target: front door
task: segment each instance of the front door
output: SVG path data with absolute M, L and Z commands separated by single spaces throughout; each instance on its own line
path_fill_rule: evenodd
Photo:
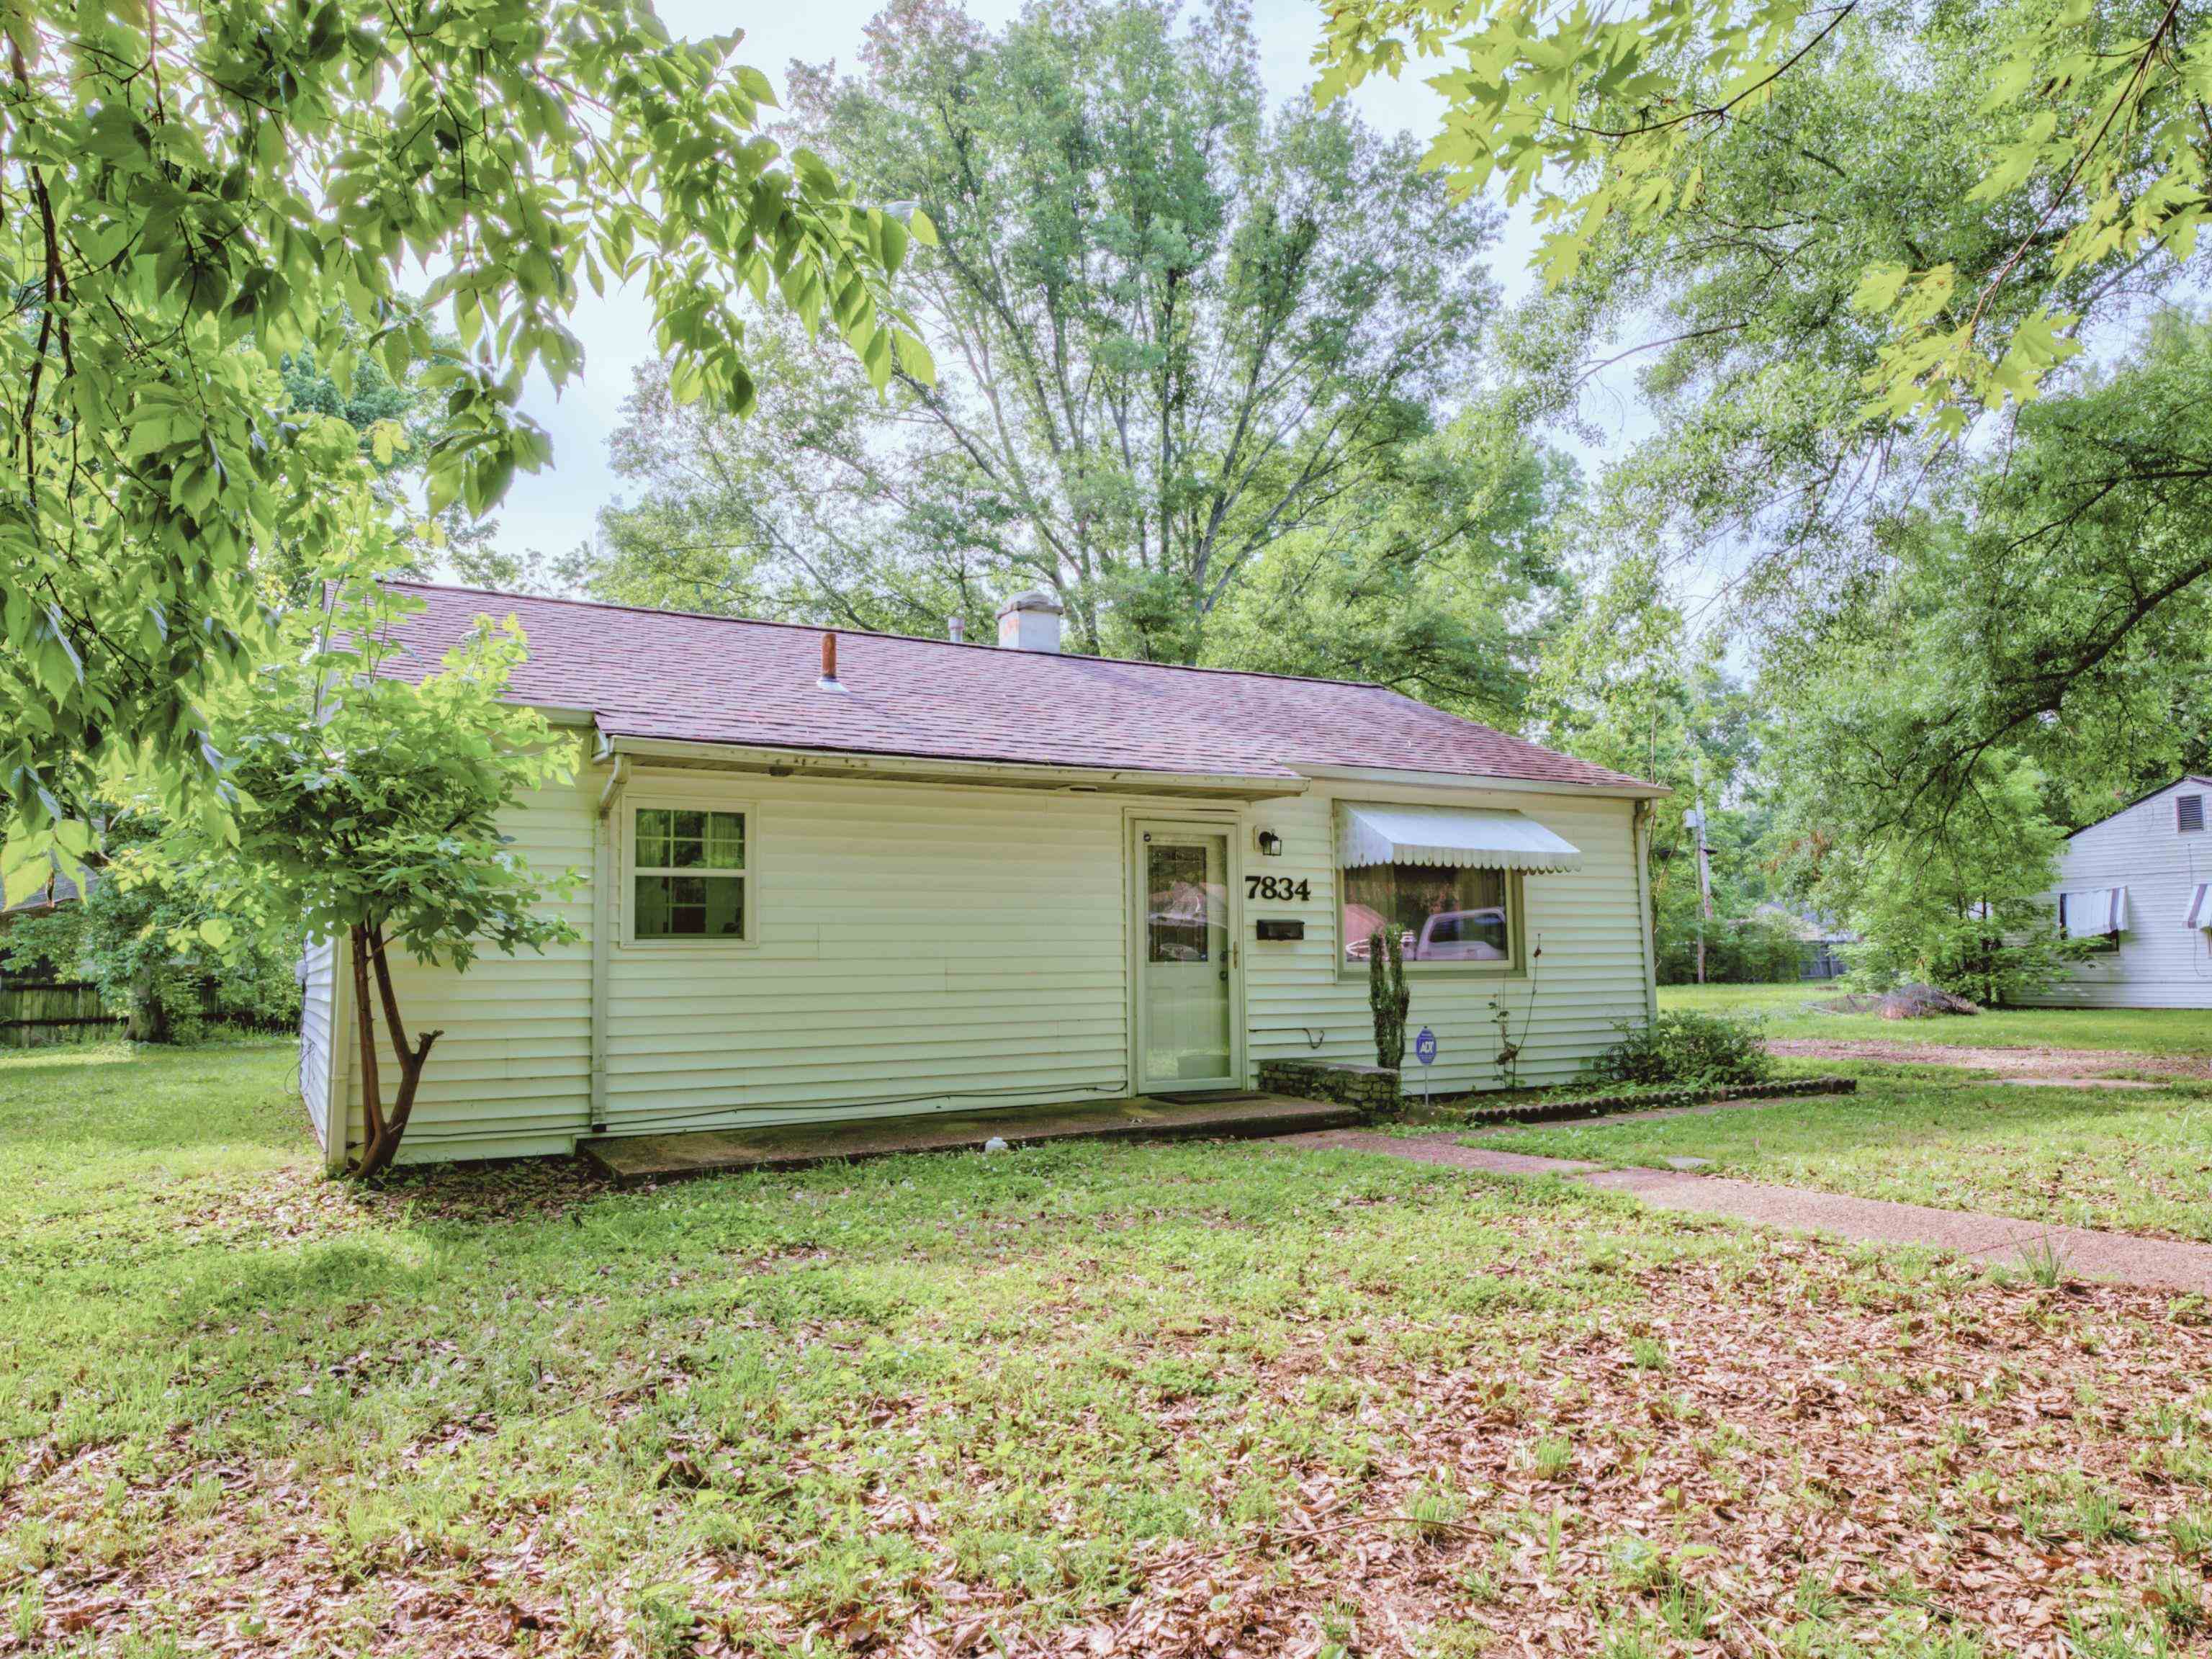
M 1155 821 L 1133 825 L 1136 872 L 1136 1091 L 1142 1093 L 1239 1087 L 1243 1081 L 1237 1018 L 1237 936 L 1233 924 L 1232 836 L 1227 828 Z

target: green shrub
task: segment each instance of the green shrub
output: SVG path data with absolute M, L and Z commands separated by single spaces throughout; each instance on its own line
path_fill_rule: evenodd
M 1756 912 L 1740 918 L 1723 917 L 1703 924 L 1705 954 L 1705 982 L 1754 984 L 1796 982 L 1809 947 L 1797 937 L 1796 924 L 1788 917 Z M 1661 985 L 1698 983 L 1696 943 L 1699 930 L 1694 904 L 1686 907 L 1670 905 L 1658 916 L 1656 938 L 1657 980 Z
M 98 856 L 100 866 L 78 897 L 43 914 L 15 921 L 0 944 L 0 963 L 11 974 L 82 978 L 97 986 L 104 1006 L 127 1018 L 127 1035 L 135 1042 L 185 1043 L 203 1042 L 215 1027 L 296 1028 L 301 1006 L 295 954 L 250 942 L 219 951 L 203 932 L 216 912 L 210 901 L 163 861 L 163 823 L 155 814 L 141 811 L 118 811 L 106 821 Z
M 1600 1056 L 1594 1068 L 1601 1080 L 1626 1084 L 1739 1085 L 1762 1082 L 1771 1074 L 1771 1064 L 1761 1046 L 1756 1024 L 1714 1015 L 1676 1012 L 1663 1013 L 1647 1026 L 1620 1025 L 1622 1038 Z

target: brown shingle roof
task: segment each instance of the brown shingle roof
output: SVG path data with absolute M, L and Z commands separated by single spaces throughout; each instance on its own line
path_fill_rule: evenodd
M 1054 766 L 1288 778 L 1301 766 L 1380 768 L 1580 786 L 1650 787 L 1636 780 L 1451 716 L 1382 686 L 1005 649 L 992 646 L 838 630 L 839 690 L 818 687 L 820 629 L 395 581 L 427 607 L 399 629 L 404 650 L 387 670 L 414 678 L 431 672 L 479 615 L 515 616 L 527 635 L 530 658 L 513 678 L 512 694 L 532 703 L 588 710 L 609 736 Z

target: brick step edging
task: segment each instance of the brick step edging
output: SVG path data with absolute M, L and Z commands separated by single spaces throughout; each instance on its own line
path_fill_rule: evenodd
M 1849 1094 L 1857 1091 L 1858 1079 L 1840 1075 L 1754 1085 L 1692 1087 L 1520 1103 L 1468 1109 L 1461 1114 L 1466 1123 L 1529 1122 L 1595 1117 L 1741 1100 Z

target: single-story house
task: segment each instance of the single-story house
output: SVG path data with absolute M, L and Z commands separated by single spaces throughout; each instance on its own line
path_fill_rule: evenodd
M 2212 836 L 2208 836 L 2208 812 L 2212 811 L 2212 776 L 2185 775 L 2069 835 L 2060 856 L 2058 886 L 2042 896 L 2064 937 L 2095 941 L 2095 951 L 2052 988 L 2021 1000 L 2045 1006 L 2212 1008 Z
M 398 673 L 427 675 L 482 614 L 518 618 L 530 648 L 511 690 L 580 740 L 578 775 L 515 809 L 510 833 L 535 866 L 588 877 L 561 905 L 579 941 L 542 956 L 485 957 L 465 976 L 405 962 L 398 987 L 410 1026 L 441 1029 L 402 1155 L 418 1159 L 568 1152 L 582 1138 L 1249 1088 L 1270 1056 L 1373 1062 L 1366 955 L 1377 928 L 1395 927 L 1407 959 L 1412 1029 L 1435 1032 L 1435 1091 L 1498 1085 L 1499 1008 L 1509 1015 L 1522 1082 L 1559 1082 L 1656 1009 L 1645 856 L 1655 786 L 1462 720 L 1380 686 L 1061 654 L 1059 605 L 1039 592 L 1010 601 L 994 647 L 402 583 L 424 606 L 401 626 Z M 343 943 L 311 951 L 302 1030 L 302 1091 L 333 1166 L 362 1135 Z

